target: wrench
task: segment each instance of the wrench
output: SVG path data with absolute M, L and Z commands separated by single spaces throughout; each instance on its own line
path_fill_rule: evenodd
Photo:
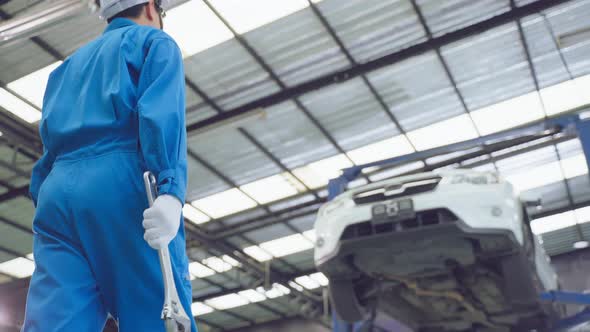
M 191 322 L 182 305 L 179 299 L 173 275 L 169 251 L 168 246 L 158 250 L 159 259 L 163 277 L 164 285 L 164 292 L 165 298 L 161 315 L 161 319 L 164 321 L 166 332 L 191 332 Z M 150 171 L 143 173 L 144 181 L 149 207 L 153 206 L 154 201 L 157 196 L 156 178 Z

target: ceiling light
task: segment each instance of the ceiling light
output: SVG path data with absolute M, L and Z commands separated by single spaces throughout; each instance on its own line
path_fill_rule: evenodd
M 574 210 L 576 217 L 578 223 L 586 223 L 590 222 L 590 206 L 585 207 L 581 208 Z
M 282 296 L 290 294 L 290 290 L 286 287 L 282 285 L 278 284 L 275 283 L 270 290 L 266 290 L 262 287 L 259 287 L 255 290 L 257 291 L 264 294 L 267 298 L 272 299 Z
M 320 287 L 320 284 L 315 281 L 308 276 L 302 276 L 295 279 L 295 282 L 307 289 L 312 290 L 310 289 L 315 289 Z
M 208 216 L 204 214 L 189 204 L 185 204 L 183 207 L 183 216 L 190 221 L 195 224 L 202 224 L 207 222 L 211 220 Z
M 301 285 L 293 281 L 288 282 L 289 286 L 299 291 L 303 291 L 304 289 Z
M 235 293 L 231 293 L 233 294 L 229 294 L 209 299 L 205 301 L 205 304 L 215 309 L 220 310 L 224 310 L 246 305 L 249 303 L 247 299 Z
M 33 123 L 39 121 L 41 118 L 41 112 L 15 96 L 4 89 L 0 88 L 0 106 L 15 115 L 29 123 Z
M 229 190 L 203 198 L 196 201 L 192 202 L 194 206 L 208 215 L 214 218 L 219 218 L 255 207 L 257 203 L 243 193 L 238 188 L 234 188 Z
M 214 311 L 214 309 L 208 306 L 201 302 L 196 302 L 191 304 L 191 309 L 193 316 L 197 316 L 204 315 L 210 313 Z
M 319 272 L 316 273 L 310 275 L 311 280 L 312 279 L 320 284 L 320 285 L 325 287 L 326 286 L 329 284 L 329 280 L 328 279 L 323 273 Z
M 25 278 L 30 276 L 33 274 L 35 267 L 35 263 L 27 258 L 20 257 L 1 263 L 0 264 L 0 273 L 6 274 L 12 276 L 16 278 Z
M 208 258 L 203 260 L 202 263 L 208 267 L 219 273 L 222 273 L 228 271 L 232 269 L 232 265 L 217 257 L 210 257 Z
M 238 267 L 242 265 L 238 262 L 238 261 L 227 255 L 223 255 L 222 258 L 222 260 L 229 264 L 233 267 Z
M 576 249 L 584 249 L 589 247 L 590 245 L 590 243 L 587 241 L 577 241 L 579 242 L 575 242 L 573 246 Z
M 50 73 L 58 67 L 63 62 L 59 61 L 28 75 L 21 78 L 8 84 L 7 87 L 38 107 L 42 109 L 43 99 Z
M 531 227 L 533 232 L 538 235 L 554 231 L 573 226 L 577 223 L 576 222 L 573 211 L 568 211 L 566 212 L 557 214 L 541 218 L 535 219 L 531 221 Z

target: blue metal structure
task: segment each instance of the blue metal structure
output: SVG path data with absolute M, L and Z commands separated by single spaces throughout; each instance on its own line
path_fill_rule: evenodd
M 364 169 L 376 167 L 395 166 L 422 160 L 441 155 L 478 148 L 497 143 L 514 141 L 516 145 L 523 143 L 517 139 L 532 136 L 542 137 L 549 134 L 563 134 L 573 136 L 577 136 L 580 140 L 587 164 L 590 170 L 590 119 L 582 119 L 579 114 L 570 114 L 548 119 L 525 126 L 488 135 L 457 143 L 374 162 L 351 167 L 343 170 L 340 177 L 330 180 L 328 185 L 329 201 L 345 191 L 349 183 L 359 177 Z M 564 318 L 552 327 L 552 331 L 564 331 L 583 323 L 590 322 L 590 294 L 560 291 L 553 291 L 540 294 L 540 299 L 544 301 L 584 305 L 588 307 L 572 317 Z M 333 332 L 356 332 L 361 330 L 364 322 L 348 323 L 339 320 L 335 312 L 333 312 Z

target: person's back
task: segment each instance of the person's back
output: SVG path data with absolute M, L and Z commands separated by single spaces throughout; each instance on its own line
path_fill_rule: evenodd
M 44 100 L 40 132 L 44 145 L 44 155 L 35 166 L 31 181 L 31 195 L 37 207 L 33 225 L 36 268 L 31 280 L 23 332 L 78 331 L 101 331 L 109 314 L 117 320 L 120 331 L 165 331 L 160 316 L 163 299 L 163 283 L 157 252 L 149 247 L 158 248 L 169 243 L 175 278 L 182 304 L 189 315 L 192 295 L 180 212 L 186 189 L 186 134 L 184 114 L 184 77 L 181 52 L 172 39 L 162 31 L 124 18 L 115 18 L 109 25 L 103 35 L 74 53 L 50 75 Z M 153 208 L 148 209 L 142 174 L 149 170 L 157 176 L 159 196 Z M 152 0 L 131 0 L 146 6 L 155 6 Z M 161 229 L 167 220 L 173 229 L 164 233 Z M 192 332 L 197 331 L 193 321 Z

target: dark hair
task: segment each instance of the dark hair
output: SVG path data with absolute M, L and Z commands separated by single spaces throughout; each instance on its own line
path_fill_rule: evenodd
M 118 18 L 135 18 L 139 17 L 142 12 L 143 8 L 149 3 L 142 3 L 144 4 L 139 4 L 131 7 L 119 13 L 111 18 L 108 19 L 107 22 L 110 23 L 115 19 Z

